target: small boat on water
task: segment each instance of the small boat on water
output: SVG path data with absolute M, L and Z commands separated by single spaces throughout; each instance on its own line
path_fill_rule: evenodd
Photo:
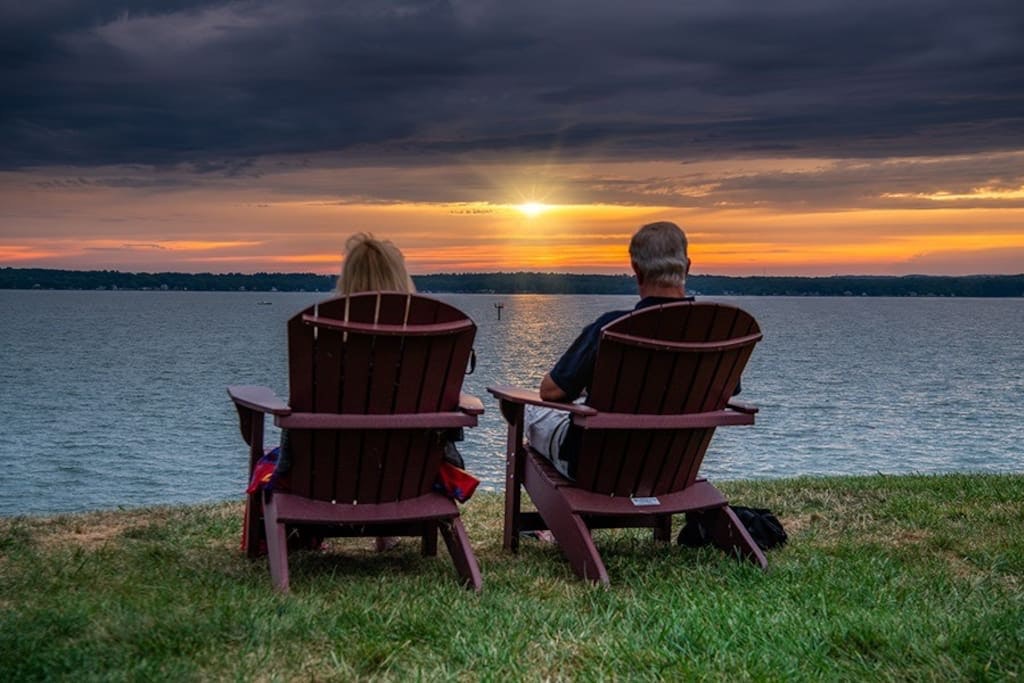
M 269 301 L 262 300 L 257 302 L 257 305 L 272 305 L 272 303 L 273 302 Z

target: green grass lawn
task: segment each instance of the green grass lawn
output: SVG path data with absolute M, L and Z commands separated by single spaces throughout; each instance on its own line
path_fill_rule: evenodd
M 330 550 L 293 555 L 291 595 L 273 592 L 265 560 L 249 561 L 238 552 L 242 503 L 0 520 L 0 680 L 377 679 L 535 680 L 539 679 L 890 680 L 1016 680 L 1024 676 L 1024 476 L 952 475 L 809 479 L 721 484 L 734 503 L 772 508 L 791 534 L 789 546 L 769 552 L 767 574 L 716 551 L 655 544 L 640 531 L 605 531 L 596 536 L 613 582 L 609 590 L 578 582 L 554 545 L 525 540 L 518 556 L 500 550 L 502 498 L 479 494 L 464 508 L 464 518 L 484 575 L 484 590 L 478 596 L 460 588 L 442 542 L 437 558 L 422 558 L 412 538 L 383 554 L 372 553 L 370 539 L 331 541 Z

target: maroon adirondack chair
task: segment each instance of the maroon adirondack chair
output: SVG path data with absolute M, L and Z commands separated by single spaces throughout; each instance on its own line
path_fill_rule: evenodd
M 755 319 L 738 308 L 721 304 L 682 302 L 640 309 L 610 323 L 602 329 L 591 392 L 585 404 L 564 404 L 541 401 L 537 392 L 509 387 L 487 388 L 498 399 L 508 427 L 504 548 L 516 552 L 521 531 L 550 529 L 577 576 L 607 585 L 610 579 L 590 533 L 595 528 L 652 527 L 656 540 L 670 540 L 672 514 L 699 511 L 715 545 L 767 568 L 766 558 L 718 490 L 697 474 L 716 427 L 753 424 L 756 408 L 730 400 L 753 348 L 762 336 Z M 571 412 L 573 422 L 583 429 L 575 482 L 563 476 L 547 460 L 524 443 L 524 405 L 550 406 Z M 521 486 L 527 491 L 538 512 L 521 512 Z
M 273 415 L 275 424 L 288 432 L 290 468 L 287 474 L 287 489 L 252 494 L 247 503 L 244 537 L 248 556 L 259 555 L 261 539 L 265 539 L 273 585 L 285 592 L 289 587 L 288 540 L 334 536 L 420 536 L 423 556 L 435 555 L 440 530 L 462 582 L 479 591 L 482 579 L 455 502 L 432 488 L 441 464 L 445 440 L 439 433 L 445 429 L 475 426 L 484 406 L 478 399 L 460 393 L 477 326 L 455 307 L 425 296 L 400 293 L 364 293 L 338 298 L 312 306 L 293 317 L 288 324 L 290 402 L 286 404 L 265 387 L 234 386 L 227 389 L 239 412 L 242 434 L 250 449 L 250 472 L 263 453 L 264 415 Z

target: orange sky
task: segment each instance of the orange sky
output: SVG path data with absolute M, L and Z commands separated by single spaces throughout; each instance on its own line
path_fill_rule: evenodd
M 361 230 L 392 240 L 406 253 L 413 272 L 520 270 L 627 273 L 626 240 L 645 221 L 673 220 L 687 230 L 696 274 L 736 275 L 1024 273 L 1024 177 L 1023 2 L 952 3 L 944 10 L 917 0 L 795 2 L 398 2 L 358 3 L 195 0 L 187 4 L 112 0 L 95 3 L 0 3 L 0 25 L 5 31 L 0 148 L 0 266 L 122 270 L 338 272 L 345 238 Z M 544 203 L 549 209 L 530 213 L 516 207 Z
M 620 273 L 628 271 L 626 244 L 635 227 L 652 220 L 676 220 L 689 234 L 694 273 L 736 275 L 933 274 L 1024 273 L 1024 188 L 990 186 L 957 179 L 956 170 L 981 166 L 985 159 L 954 159 L 912 159 L 854 163 L 842 160 L 729 160 L 687 165 L 663 162 L 550 164 L 515 167 L 495 163 L 414 168 L 290 167 L 281 172 L 269 168 L 245 178 L 201 177 L 184 169 L 106 168 L 87 170 L 48 169 L 0 174 L 0 266 L 142 271 L 337 272 L 345 236 L 360 230 L 393 240 L 403 250 L 414 273 L 514 270 Z M 544 202 L 541 212 L 527 216 L 522 203 Z M 1024 154 L 999 155 L 1002 163 L 1024 161 Z M 887 183 L 887 173 L 902 180 Z

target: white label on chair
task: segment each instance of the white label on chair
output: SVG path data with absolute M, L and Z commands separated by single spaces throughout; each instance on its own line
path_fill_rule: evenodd
M 653 506 L 660 505 L 660 500 L 656 497 L 636 497 L 631 499 L 632 503 L 636 506 Z

